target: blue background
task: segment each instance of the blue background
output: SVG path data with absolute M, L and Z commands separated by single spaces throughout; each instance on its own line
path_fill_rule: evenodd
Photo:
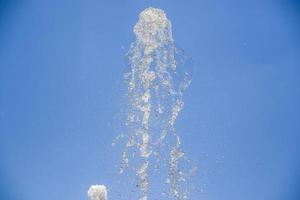
M 192 183 L 199 188 L 194 190 L 191 199 L 196 200 L 296 200 L 300 199 L 300 66 L 300 3 L 296 1 L 254 0 L 250 1 L 218 0 L 118 0 L 91 0 L 87 1 L 71 0 L 9 1 L 1 0 L 0 5 L 0 199 L 7 200 L 79 200 L 86 199 L 86 191 L 91 184 L 102 183 L 110 187 L 110 199 L 117 199 L 112 183 L 118 178 L 114 165 L 119 161 L 121 147 L 111 148 L 111 142 L 120 131 L 125 89 L 123 81 L 123 73 L 129 70 L 125 56 L 134 38 L 132 29 L 138 18 L 139 12 L 150 6 L 164 9 L 172 23 L 175 42 L 193 60 L 192 73 L 193 81 L 185 96 L 185 108 L 179 117 L 177 126 L 182 138 L 182 147 L 200 169 Z

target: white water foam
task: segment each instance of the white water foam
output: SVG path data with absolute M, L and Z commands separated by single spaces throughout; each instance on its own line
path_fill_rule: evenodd
M 89 188 L 88 192 L 88 196 L 89 200 L 107 200 L 107 190 L 105 186 L 103 185 L 93 185 Z

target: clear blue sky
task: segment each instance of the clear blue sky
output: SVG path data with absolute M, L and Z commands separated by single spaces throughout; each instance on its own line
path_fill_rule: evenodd
M 111 148 L 111 141 L 118 134 L 124 96 L 123 73 L 129 70 L 125 56 L 134 37 L 132 29 L 137 20 L 139 12 L 150 6 L 164 9 L 172 23 L 175 42 L 193 61 L 192 71 L 193 81 L 185 96 L 185 107 L 178 120 L 178 126 L 184 149 L 200 169 L 193 182 L 204 191 L 195 191 L 190 200 L 300 200 L 300 37 L 300 3 L 295 0 L 254 0 L 250 1 L 216 0 L 106 0 L 91 0 L 87 1 L 71 0 L 30 0 L 2 0 L 0 4 L 0 200 L 86 200 L 86 191 L 91 184 L 104 183 L 110 187 L 116 177 L 114 166 L 120 157 L 119 150 Z M 109 199 L 118 200 L 112 188 Z

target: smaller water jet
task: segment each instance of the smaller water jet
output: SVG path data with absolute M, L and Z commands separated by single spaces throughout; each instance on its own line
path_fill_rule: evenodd
M 90 187 L 88 191 L 88 196 L 89 200 L 107 200 L 107 190 L 105 186 L 103 185 L 94 185 L 90 186 Z

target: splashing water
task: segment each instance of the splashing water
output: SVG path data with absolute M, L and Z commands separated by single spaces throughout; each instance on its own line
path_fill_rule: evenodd
M 131 45 L 131 49 L 129 53 L 129 59 L 131 67 L 131 71 L 124 76 L 128 86 L 128 96 L 130 100 L 130 107 L 125 125 L 127 126 L 128 133 L 120 135 L 119 138 L 123 137 L 127 138 L 126 146 L 122 158 L 122 162 L 119 173 L 123 173 L 125 169 L 131 169 L 135 176 L 131 179 L 139 190 L 140 200 L 146 200 L 153 196 L 156 198 L 160 195 L 164 196 L 164 199 L 170 198 L 178 200 L 188 199 L 189 186 L 188 179 L 191 175 L 193 170 L 187 170 L 187 168 L 191 168 L 188 160 L 180 148 L 180 139 L 176 131 L 175 124 L 176 120 L 184 105 L 183 98 L 183 93 L 190 84 L 190 80 L 187 73 L 181 74 L 177 72 L 177 67 L 176 58 L 177 52 L 173 41 L 171 24 L 163 10 L 154 8 L 148 8 L 140 13 L 138 22 L 134 27 L 134 32 L 136 36 L 136 41 Z

